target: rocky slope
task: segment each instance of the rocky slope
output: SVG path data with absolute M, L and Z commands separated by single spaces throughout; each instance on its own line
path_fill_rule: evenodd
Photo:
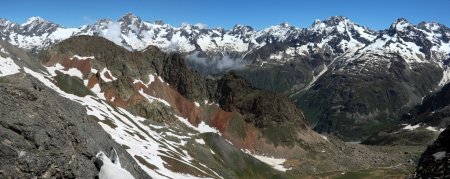
M 40 58 L 44 64 L 39 63 L 39 59 L 27 56 L 25 52 L 14 51 L 12 46 L 3 43 L 1 47 L 0 71 L 3 88 L 5 94 L 0 95 L 3 100 L 4 110 L 15 111 L 19 114 L 3 112 L 4 139 L 2 145 L 2 160 L 9 165 L 2 165 L 0 169 L 2 176 L 8 177 L 12 174 L 28 177 L 34 176 L 51 177 L 93 177 L 99 174 L 94 164 L 95 154 L 101 150 L 108 151 L 110 147 L 117 148 L 123 166 L 137 178 L 178 178 L 182 177 L 203 178 L 242 178 L 267 176 L 288 177 L 291 176 L 278 170 L 286 170 L 283 165 L 284 159 L 277 159 L 276 163 L 267 163 L 270 159 L 256 159 L 253 153 L 245 153 L 228 142 L 222 137 L 204 142 L 214 133 L 223 134 L 204 122 L 196 124 L 187 113 L 192 109 L 196 110 L 197 106 L 182 96 L 159 77 L 149 72 L 145 81 L 129 79 L 136 71 L 123 69 L 127 65 L 138 67 L 146 67 L 138 61 L 148 63 L 149 58 L 133 58 L 134 54 L 104 39 L 89 37 L 79 37 L 56 46 L 55 49 L 41 54 Z M 99 57 L 73 55 L 65 59 L 67 53 L 77 52 L 76 49 L 86 45 L 92 50 L 80 49 L 87 53 L 94 53 Z M 171 59 L 155 48 L 156 52 L 147 51 L 147 56 L 163 61 Z M 242 165 L 237 166 L 229 162 L 221 162 L 231 155 L 244 159 L 240 161 Z M 51 118 L 41 121 L 32 119 L 47 115 Z M 121 63 L 120 57 L 134 62 Z M 179 108 L 174 101 L 181 103 L 186 108 Z M 30 160 L 38 160 L 35 163 L 26 164 Z M 27 80 L 31 80 L 33 85 L 26 85 Z M 107 57 L 117 57 L 113 62 Z M 122 71 L 117 71 L 114 66 L 120 67 Z M 215 105 L 210 104 L 211 108 L 218 109 Z M 116 74 L 117 72 L 126 74 L 128 76 Z M 56 162 L 58 166 L 48 165 Z M 111 70 L 105 68 L 105 62 Z M 76 169 L 70 167 L 83 166 Z M 123 56 L 118 55 L 122 50 Z M 49 131 L 41 135 L 42 131 Z
M 449 162 L 450 142 L 449 144 L 450 138 L 450 130 L 444 130 L 435 142 L 427 148 L 427 150 L 423 153 L 421 157 L 415 173 L 413 177 L 416 178 L 446 178 L 450 177 L 449 168 Z
M 5 178 L 32 178 L 37 176 L 47 178 L 95 178 L 99 172 L 94 163 L 96 154 L 100 151 L 109 152 L 111 147 L 118 151 L 122 167 L 129 171 L 136 178 L 145 178 L 149 177 L 140 167 L 136 161 L 116 142 L 102 128 L 94 119 L 86 115 L 85 109 L 79 104 L 66 99 L 37 80 L 21 72 L 21 74 L 0 78 L 0 155 L 0 177 Z
M 415 124 L 424 124 L 432 127 L 441 128 L 446 128 L 449 124 L 449 118 L 450 114 L 448 110 L 450 103 L 450 85 L 448 84 L 444 86 L 437 92 L 424 98 L 420 105 L 417 106 L 402 117 L 402 121 L 406 123 Z
M 435 93 L 434 93 L 423 98 L 421 103 L 403 115 L 400 120 L 402 124 L 390 127 L 386 130 L 383 130 L 365 140 L 363 143 L 373 145 L 398 145 L 402 144 L 413 145 L 418 145 L 431 144 L 444 129 L 448 126 L 448 119 L 449 115 L 448 112 L 450 84 L 447 84 Z

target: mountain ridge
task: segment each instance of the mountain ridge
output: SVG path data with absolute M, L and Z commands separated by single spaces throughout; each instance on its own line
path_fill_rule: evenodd
M 76 35 L 93 35 L 100 32 L 99 30 L 105 27 L 105 23 L 120 22 L 123 29 L 122 32 L 127 33 L 131 30 L 125 28 L 133 25 L 138 28 L 133 30 L 148 30 L 149 27 L 154 26 L 159 26 L 174 30 L 175 29 L 184 29 L 186 32 L 190 29 L 200 29 L 212 31 L 213 30 L 228 32 L 240 32 L 243 36 L 246 31 L 249 32 L 262 33 L 276 30 L 277 35 L 288 35 L 279 30 L 285 30 L 286 28 L 297 31 L 303 31 L 315 29 L 320 29 L 321 26 L 336 26 L 343 22 L 348 22 L 357 26 L 359 26 L 371 34 L 375 34 L 379 32 L 352 22 L 347 18 L 343 16 L 333 16 L 325 20 L 317 20 L 309 27 L 301 28 L 290 25 L 286 23 L 283 23 L 258 30 L 256 30 L 250 26 L 240 24 L 236 24 L 233 28 L 225 29 L 220 27 L 212 28 L 206 28 L 200 25 L 181 24 L 183 25 L 177 27 L 166 24 L 161 21 L 157 20 L 153 22 L 149 21 L 145 21 L 131 13 L 127 13 L 121 17 L 116 21 L 109 19 L 101 19 L 90 25 L 86 25 L 76 28 L 66 28 L 39 17 L 32 17 L 22 24 L 18 24 L 2 18 L 0 21 L 0 26 L 3 26 L 3 30 L 11 26 L 16 27 L 21 26 L 24 32 L 21 33 L 31 33 L 28 27 L 30 25 L 36 26 L 37 25 L 50 24 L 55 27 L 51 29 L 46 29 L 46 32 L 50 34 L 58 28 L 67 29 L 77 29 Z M 145 46 L 134 48 L 138 46 L 129 45 L 128 49 L 137 50 L 141 50 L 145 48 Z M 49 44 L 43 44 L 39 46 L 35 44 L 30 46 L 23 46 L 26 48 L 35 47 L 42 48 L 47 46 Z M 245 27 L 243 32 L 241 27 Z M 98 28 L 95 27 L 102 26 L 104 27 Z M 6 35 L 4 31 L 2 35 Z M 32 35 L 34 34 L 27 34 Z

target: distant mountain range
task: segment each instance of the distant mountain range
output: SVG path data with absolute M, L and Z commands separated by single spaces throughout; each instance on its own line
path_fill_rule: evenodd
M 38 17 L 33 17 L 23 24 L 18 24 L 5 19 L 0 19 L 0 38 L 22 48 L 31 49 L 36 48 L 41 49 L 67 38 L 78 35 L 88 35 L 101 36 L 113 42 L 130 50 L 144 50 L 148 45 L 153 45 L 167 51 L 175 51 L 185 53 L 200 51 L 210 54 L 229 54 L 238 53 L 244 56 L 270 44 L 286 42 L 290 42 L 289 48 L 285 49 L 284 53 L 272 54 L 270 59 L 280 59 L 284 56 L 307 55 L 312 51 L 325 48 L 324 46 L 330 46 L 332 54 L 339 54 L 368 45 L 368 49 L 376 49 L 383 46 L 388 41 L 395 41 L 395 37 L 389 38 L 398 32 L 398 38 L 407 36 L 411 38 L 420 37 L 426 38 L 430 43 L 423 42 L 416 47 L 412 46 L 395 47 L 391 44 L 389 50 L 398 51 L 403 49 L 405 53 L 419 54 L 427 52 L 424 48 L 422 53 L 418 51 L 422 45 L 434 46 L 436 51 L 448 51 L 449 29 L 441 24 L 433 22 L 422 22 L 416 26 L 401 18 L 395 21 L 388 30 L 375 31 L 354 23 L 345 17 L 335 16 L 323 21 L 317 20 L 308 28 L 300 28 L 284 23 L 266 28 L 258 31 L 249 26 L 235 25 L 232 29 L 214 28 L 209 29 L 203 26 L 186 24 L 180 27 L 174 27 L 161 21 L 144 21 L 129 12 L 116 21 L 103 18 L 92 25 L 85 25 L 78 28 L 66 28 L 54 23 Z

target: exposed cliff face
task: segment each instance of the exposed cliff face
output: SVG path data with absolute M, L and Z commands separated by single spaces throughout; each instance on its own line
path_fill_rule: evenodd
M 310 132 L 310 130 L 301 111 L 293 104 L 289 98 L 283 95 L 256 89 L 247 81 L 239 77 L 233 73 L 230 73 L 218 81 L 217 88 L 216 97 L 219 104 L 225 111 L 235 111 L 243 114 L 244 120 L 251 123 L 256 127 L 262 130 L 264 135 L 272 142 L 276 145 L 287 143 L 285 144 L 293 145 L 298 142 L 306 142 L 308 143 L 321 140 L 308 135 L 306 136 L 303 135 Z M 296 137 L 301 136 L 301 141 Z
M 401 120 L 407 123 L 414 124 L 422 123 L 433 127 L 442 128 L 446 127 L 450 124 L 449 120 L 450 114 L 450 83 L 444 86 L 437 92 L 424 98 L 421 104 L 417 106 L 403 116 Z

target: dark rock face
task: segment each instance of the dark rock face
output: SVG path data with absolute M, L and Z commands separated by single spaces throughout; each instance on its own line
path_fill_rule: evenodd
M 399 126 L 394 126 L 386 130 L 381 131 L 365 140 L 360 143 L 365 145 L 388 146 L 426 146 L 432 143 L 439 135 L 439 131 L 431 131 L 423 127 L 414 130 L 402 129 L 405 127 L 401 125 Z
M 257 127 L 262 128 L 273 126 L 289 126 L 293 121 L 293 125 L 305 130 L 308 126 L 304 123 L 304 119 L 300 111 L 290 100 L 290 99 L 283 95 L 264 91 L 253 88 L 249 82 L 233 73 L 230 74 L 226 75 L 218 81 L 217 93 L 219 105 L 226 111 L 237 111 L 243 114 L 250 114 L 254 115 L 254 119 L 251 120 Z
M 224 76 L 219 80 L 217 82 L 217 91 L 214 98 L 225 111 L 234 111 L 238 112 L 244 116 L 244 120 L 251 123 L 262 131 L 264 137 L 268 138 L 270 142 L 276 146 L 278 145 L 285 146 L 293 146 L 300 143 L 306 142 L 298 139 L 299 134 L 310 130 L 300 109 L 297 108 L 287 96 L 281 94 L 255 89 L 249 82 L 233 73 Z
M 96 154 L 100 151 L 108 152 L 111 147 L 115 148 L 118 152 L 123 168 L 127 169 L 135 178 L 150 178 L 147 174 L 141 170 L 138 165 L 121 146 L 114 142 L 111 138 L 91 116 L 87 116 L 83 106 L 62 97 L 32 77 L 19 74 L 2 78 L 0 84 L 0 161 L 0 178 L 31 178 L 35 177 L 52 178 L 95 178 L 99 172 L 94 163 Z
M 250 81 L 252 85 L 258 88 L 281 93 L 288 94 L 295 90 L 299 90 L 307 86 L 309 82 L 313 77 L 314 68 L 322 64 L 313 64 L 319 61 L 311 61 L 310 59 L 300 58 L 285 64 L 280 64 L 266 65 L 262 67 L 258 66 L 249 67 L 241 70 L 234 70 L 238 75 Z
M 427 148 L 427 149 L 422 155 L 417 167 L 416 166 L 416 171 L 413 178 L 450 178 L 450 131 L 448 127 L 445 131 L 443 131 L 435 142 Z
M 424 123 L 433 126 L 443 128 L 450 124 L 450 84 L 448 84 L 443 87 L 437 92 L 432 95 L 428 96 L 424 98 L 422 103 L 413 109 L 403 116 L 401 120 L 411 124 Z

